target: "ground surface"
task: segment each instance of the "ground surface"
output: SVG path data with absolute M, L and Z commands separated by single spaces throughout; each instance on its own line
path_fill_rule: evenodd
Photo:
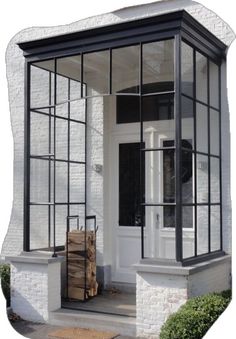
M 27 338 L 34 339 L 53 339 L 53 337 L 49 336 L 49 333 L 52 333 L 62 328 L 58 326 L 54 326 L 46 324 L 40 324 L 27 321 L 23 320 L 18 320 L 16 321 L 12 321 L 11 323 L 14 329 L 19 333 Z M 117 337 L 116 335 L 116 339 L 133 339 L 133 337 L 126 336 L 122 336 L 118 335 Z M 80 336 L 78 336 L 78 339 L 84 339 Z M 93 336 L 90 338 L 94 339 L 97 337 Z M 67 339 L 66 337 L 63 339 Z

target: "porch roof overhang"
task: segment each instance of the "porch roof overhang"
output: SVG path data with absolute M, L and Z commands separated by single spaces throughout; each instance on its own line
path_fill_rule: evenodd
M 186 37 L 190 40 L 194 40 L 195 46 L 199 45 L 209 55 L 216 59 L 220 59 L 225 58 L 227 46 L 218 38 L 208 30 L 188 13 L 184 10 L 177 11 L 165 14 L 152 16 L 146 18 L 133 20 L 99 27 L 45 38 L 31 41 L 21 42 L 17 44 L 24 52 L 24 56 L 30 61 L 40 60 L 54 57 L 58 57 L 83 52 L 87 52 L 125 45 L 148 41 L 151 39 L 164 39 L 180 33 L 183 38 Z

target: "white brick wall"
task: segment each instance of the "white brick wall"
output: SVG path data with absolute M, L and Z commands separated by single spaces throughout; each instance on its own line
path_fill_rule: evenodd
M 136 265 L 137 271 L 136 277 L 137 281 L 136 292 L 137 330 L 137 336 L 149 338 L 158 339 L 161 327 L 170 315 L 178 310 L 180 306 L 184 304 L 188 298 L 198 296 L 212 292 L 219 292 L 230 288 L 231 284 L 231 264 L 230 257 L 228 256 L 213 260 L 207 263 L 198 264 L 193 267 L 188 268 L 178 267 L 155 266 L 153 271 L 153 266 L 143 265 Z
M 48 263 L 24 262 L 24 260 L 20 261 L 22 262 L 11 260 L 11 306 L 14 312 L 26 320 L 41 322 L 47 322 L 49 319 L 49 312 L 57 309 L 61 307 L 60 262 Z

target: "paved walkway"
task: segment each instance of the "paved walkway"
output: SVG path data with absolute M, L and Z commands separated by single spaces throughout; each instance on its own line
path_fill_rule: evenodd
M 56 330 L 61 328 L 62 327 L 45 324 L 40 324 L 27 321 L 23 320 L 18 320 L 16 321 L 11 323 L 13 327 L 17 332 L 26 337 L 32 339 L 49 339 L 48 334 Z M 133 339 L 133 337 L 125 336 L 119 336 L 115 338 L 118 339 Z M 84 339 L 82 338 L 77 338 L 80 339 Z

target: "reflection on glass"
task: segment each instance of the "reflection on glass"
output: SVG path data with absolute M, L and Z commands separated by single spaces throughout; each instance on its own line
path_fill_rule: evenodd
M 191 139 L 191 143 L 193 148 L 194 148 L 194 118 L 193 105 L 193 101 L 183 96 L 182 95 L 181 110 L 182 108 L 181 115 L 181 122 L 182 134 L 182 138 L 184 138 Z
M 193 71 L 193 48 L 186 44 L 187 43 L 182 42 L 181 61 L 182 90 L 183 93 L 192 97 L 193 97 L 193 78 L 194 80 Z
M 114 49 L 112 51 L 112 92 L 115 93 L 119 92 L 122 93 L 139 93 L 139 68 L 140 50 L 140 46 L 128 46 L 130 47 L 125 47 Z
M 221 250 L 220 249 L 220 210 L 220 206 L 211 206 L 211 251 Z
M 206 156 L 201 155 L 197 154 L 197 202 L 199 203 L 203 203 L 208 202 L 208 157 Z
M 219 68 L 216 64 L 211 61 L 210 61 L 209 65 L 210 77 L 210 105 L 216 108 L 219 108 Z
M 35 159 L 31 159 L 30 162 L 30 196 L 31 202 L 47 202 L 50 200 L 48 194 L 48 187 L 49 181 L 48 183 L 49 165 L 49 161 L 47 160 Z
M 52 79 L 54 70 L 54 60 L 49 60 L 47 61 L 37 62 L 31 65 L 30 74 L 30 104 L 31 108 L 45 107 L 53 103 L 53 96 L 50 97 L 50 89 L 53 95 L 53 83 Z M 50 79 L 50 74 L 52 75 Z
M 77 55 L 73 56 L 58 58 L 57 61 L 57 104 L 64 102 L 68 100 L 76 99 L 81 97 L 81 92 L 80 88 L 81 86 L 81 55 Z M 70 92 L 68 92 L 68 86 L 70 86 Z
M 48 206 L 40 206 L 32 205 L 34 206 L 30 206 L 30 248 L 31 250 L 42 249 L 46 249 L 48 246 L 48 236 L 47 238 L 48 232 Z
M 182 151 L 182 160 L 181 173 L 182 179 L 182 199 L 183 203 L 192 203 L 193 201 L 193 161 L 194 157 L 192 152 L 190 152 L 192 149 L 192 140 L 182 140 L 182 148 L 184 148 Z M 189 149 L 190 151 L 187 150 Z
M 215 155 L 219 155 L 220 151 L 220 142 L 219 144 L 220 136 L 219 117 L 219 112 L 215 110 L 211 109 L 210 112 L 210 153 Z
M 174 119 L 174 98 L 172 94 L 166 94 L 164 95 L 155 95 L 144 97 L 142 101 L 142 115 L 143 121 L 149 121 L 170 120 Z M 132 123 L 140 121 L 140 101 L 139 97 L 125 95 L 127 96 L 116 96 L 116 104 L 117 122 L 118 124 L 125 123 Z
M 198 206 L 197 209 L 197 253 L 198 255 L 203 254 L 208 252 L 208 206 Z
M 55 227 L 56 232 L 55 236 L 56 242 L 56 246 L 65 246 L 66 242 L 66 238 L 67 220 L 67 214 L 68 216 L 67 210 L 67 206 L 62 205 L 58 205 L 56 206 L 55 207 L 55 211 L 56 219 L 55 217 L 56 225 L 56 229 Z
M 200 53 L 198 52 L 196 52 L 196 98 L 201 101 L 205 103 L 207 103 L 208 98 L 207 95 L 207 58 Z
M 144 44 L 143 47 L 143 93 L 149 93 L 166 91 L 174 89 L 174 39 Z
M 141 224 L 140 192 L 140 143 L 124 143 L 119 145 L 119 226 L 140 226 Z M 145 165 L 143 160 L 142 177 L 143 175 L 143 186 L 142 190 L 145 191 Z
M 34 112 L 31 112 L 30 121 L 30 132 L 31 130 L 30 137 L 31 155 L 44 155 L 49 153 L 49 117 L 43 114 L 39 114 Z M 53 130 L 52 126 L 53 124 L 53 119 L 51 119 L 51 134 Z M 49 113 L 47 108 L 47 112 L 45 109 L 45 113 Z
M 68 170 L 67 163 L 63 162 L 60 162 L 56 161 L 56 178 L 55 176 L 56 182 L 56 194 L 55 198 L 56 202 L 64 202 L 64 204 L 67 200 L 67 176 Z
M 211 173 L 211 203 L 219 203 L 220 201 L 220 164 L 219 159 L 212 157 L 210 158 L 211 166 L 210 165 Z
M 70 166 L 70 202 L 84 202 L 85 200 L 85 166 L 81 164 L 71 163 Z
M 74 122 L 70 122 L 70 160 L 73 161 L 79 161 L 84 162 L 85 160 L 85 125 L 83 124 L 78 123 Z
M 182 224 L 183 232 L 182 236 L 183 242 L 183 258 L 187 258 L 195 256 L 194 255 L 194 237 L 193 232 L 189 232 L 189 229 L 193 229 L 194 213 L 194 207 L 192 206 L 183 206 L 182 211 Z
M 89 96 L 101 94 L 108 94 L 109 90 L 109 63 L 110 65 L 109 56 L 109 50 L 94 52 L 92 53 L 84 54 L 83 63 L 83 81 L 86 85 L 87 91 L 88 92 L 83 94 L 84 97 L 86 95 Z
M 59 159 L 67 159 L 68 157 L 68 123 L 66 120 L 57 118 L 56 121 L 56 158 Z
M 196 135 L 197 143 L 197 150 L 203 152 L 208 153 L 208 120 L 207 107 L 203 105 L 199 104 L 197 104 L 196 117 L 196 131 L 197 137 Z

